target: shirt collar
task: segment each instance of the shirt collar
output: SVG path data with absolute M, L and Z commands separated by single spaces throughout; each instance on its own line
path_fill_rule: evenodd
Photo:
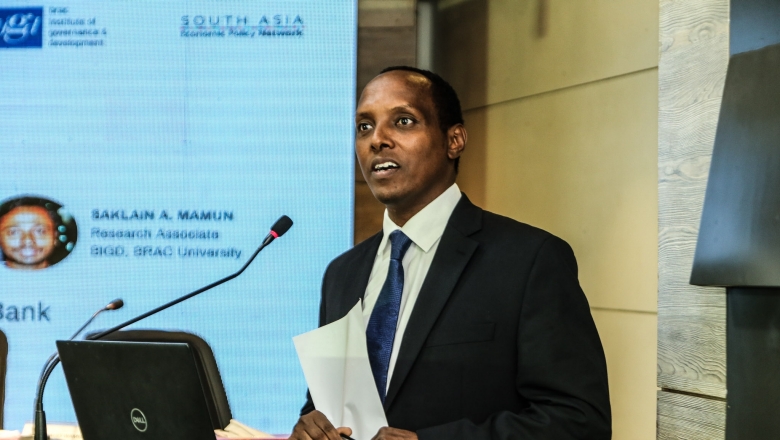
M 381 254 L 387 246 L 389 234 L 395 230 L 399 229 L 417 245 L 422 251 L 427 253 L 431 248 L 442 236 L 451 215 L 462 196 L 458 185 L 455 183 L 446 190 L 406 222 L 403 227 L 397 226 L 389 217 L 386 209 L 384 213 L 383 228 L 383 237 L 377 253 Z

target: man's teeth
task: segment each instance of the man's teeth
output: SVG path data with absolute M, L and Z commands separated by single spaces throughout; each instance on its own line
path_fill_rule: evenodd
M 400 167 L 396 164 L 392 162 L 386 162 L 384 163 L 378 164 L 374 166 L 374 170 L 377 171 L 381 171 L 395 168 L 399 168 Z

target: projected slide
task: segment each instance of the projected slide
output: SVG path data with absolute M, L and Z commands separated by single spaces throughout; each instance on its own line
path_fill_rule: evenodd
M 99 316 L 89 330 L 105 329 L 238 270 L 252 254 L 277 218 L 286 213 L 296 222 L 288 234 L 267 248 L 241 277 L 132 327 L 178 329 L 199 334 L 214 348 L 235 419 L 268 432 L 289 433 L 305 397 L 306 386 L 290 337 L 316 327 L 321 276 L 328 262 L 351 246 L 353 209 L 353 129 L 356 22 L 356 1 L 236 1 L 112 0 L 47 3 L 11 0 L 0 3 L 0 252 L 0 328 L 9 339 L 4 428 L 19 429 L 32 418 L 36 381 L 45 360 L 56 349 L 55 340 L 68 338 L 91 314 L 115 298 L 123 298 L 125 308 Z M 59 367 L 51 377 L 44 402 L 49 422 L 76 422 L 62 372 Z

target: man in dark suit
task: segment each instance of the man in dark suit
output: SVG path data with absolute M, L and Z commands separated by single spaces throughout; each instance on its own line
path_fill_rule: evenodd
M 381 429 L 373 439 L 611 439 L 611 421 L 606 368 L 602 346 L 577 278 L 577 265 L 572 250 L 564 241 L 544 231 L 479 209 L 461 194 L 455 182 L 458 160 L 468 141 L 457 98 L 451 87 L 436 74 L 407 67 L 386 69 L 365 87 L 356 110 L 356 155 L 372 194 L 387 207 L 382 231 L 335 259 L 328 267 L 323 280 L 320 326 L 342 318 L 362 297 L 371 365 L 390 426 Z M 341 434 L 351 435 L 349 427 L 335 428 L 308 400 L 291 438 L 339 440 Z

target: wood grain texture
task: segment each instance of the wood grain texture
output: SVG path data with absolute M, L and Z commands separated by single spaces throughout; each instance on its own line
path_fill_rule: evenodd
M 361 27 L 367 28 L 370 27 L 389 27 L 388 24 L 392 26 L 398 26 L 413 27 L 415 19 L 415 10 L 374 10 L 366 11 L 360 10 L 359 19 L 361 23 Z
M 725 401 L 664 391 L 658 391 L 657 400 L 658 421 L 657 440 L 716 440 L 725 438 L 725 416 L 726 406 Z
M 363 87 L 385 67 L 399 65 L 407 65 L 414 66 L 416 62 L 416 26 L 400 26 L 398 27 L 359 27 L 358 32 L 357 88 L 357 97 L 359 97 Z
M 658 383 L 660 387 L 724 398 L 726 394 L 725 332 L 725 293 L 723 289 L 690 286 L 689 280 L 728 59 L 729 0 L 660 0 L 659 118 L 658 182 L 659 206 L 658 266 L 659 270 L 658 317 Z M 722 419 L 715 424 L 698 425 L 689 432 L 687 424 L 675 419 L 661 422 L 666 406 L 662 406 L 659 398 L 659 438 L 718 438 L 703 436 L 705 432 L 713 432 L 722 437 Z M 712 416 L 725 418 L 725 413 L 721 412 Z M 693 421 L 700 413 L 692 412 Z

